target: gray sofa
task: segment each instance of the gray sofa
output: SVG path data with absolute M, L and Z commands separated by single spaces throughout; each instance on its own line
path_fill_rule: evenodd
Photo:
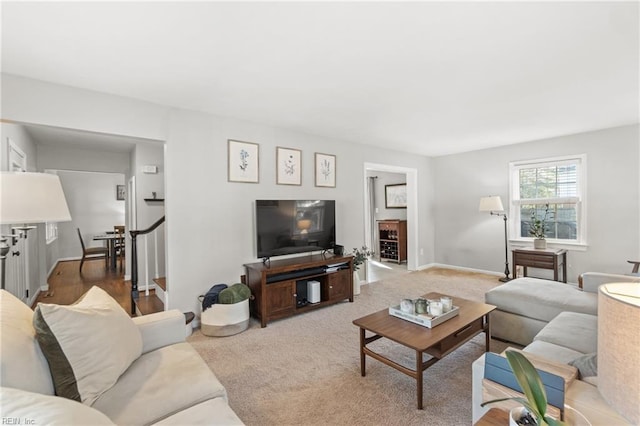
M 38 425 L 186 425 L 243 425 L 241 421 L 227 404 L 227 391 L 192 346 L 185 342 L 184 314 L 175 310 L 124 320 L 134 322 L 141 335 L 141 353 L 119 377 L 116 382 L 93 402 L 82 402 L 54 395 L 54 388 L 50 367 L 37 340 L 33 322 L 34 312 L 22 302 L 4 290 L 0 290 L 1 369 L 0 380 L 0 405 L 3 419 L 20 419 Z M 86 323 L 73 326 L 87 327 Z M 79 341 L 81 347 L 85 342 Z
M 485 302 L 498 307 L 491 315 L 492 337 L 525 346 L 532 342 L 534 338 L 547 324 L 561 313 L 566 311 L 597 315 L 597 289 L 599 285 L 609 282 L 640 282 L 640 277 L 636 276 L 622 275 L 588 272 L 581 275 L 581 288 L 574 285 L 534 278 L 519 278 L 494 288 L 485 294 Z
M 532 278 L 520 278 L 493 289 L 485 295 L 486 302 L 498 306 L 491 318 L 492 336 L 523 345 L 524 351 L 561 364 L 575 363 L 597 352 L 597 289 L 599 285 L 610 282 L 640 282 L 640 277 L 597 273 L 584 273 L 581 280 L 582 289 L 568 284 Z M 565 398 L 566 421 L 573 425 L 625 425 L 630 424 L 607 404 L 597 390 L 597 376 L 583 371 L 582 375 L 569 386 Z M 484 354 L 472 364 L 473 377 L 472 394 L 474 424 L 491 406 L 479 407 L 483 400 L 482 380 L 484 375 Z

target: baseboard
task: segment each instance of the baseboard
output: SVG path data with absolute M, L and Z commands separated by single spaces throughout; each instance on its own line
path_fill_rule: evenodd
M 431 263 L 419 268 L 420 270 L 429 268 L 434 267 L 457 270 L 468 272 L 481 273 L 489 275 L 500 276 L 504 276 L 504 272 L 489 271 L 481 269 L 465 267 L 461 266 L 444 264 L 438 263 Z

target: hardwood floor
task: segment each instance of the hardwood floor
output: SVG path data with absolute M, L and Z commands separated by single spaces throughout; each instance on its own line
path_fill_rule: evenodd
M 85 261 L 81 275 L 79 271 L 79 261 L 66 261 L 58 263 L 48 280 L 49 288 L 48 292 L 41 292 L 38 296 L 33 307 L 39 302 L 66 305 L 74 303 L 79 297 L 95 285 L 99 286 L 109 294 L 124 308 L 127 313 L 131 312 L 130 292 L 131 288 L 130 282 L 125 282 L 123 272 L 119 266 L 116 270 L 106 270 L 104 259 Z

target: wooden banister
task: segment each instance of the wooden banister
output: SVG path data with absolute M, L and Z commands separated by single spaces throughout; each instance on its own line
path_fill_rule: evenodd
M 131 312 L 132 316 L 135 316 L 135 300 L 139 298 L 138 281 L 138 271 L 137 248 L 137 238 L 139 235 L 143 235 L 151 233 L 163 223 L 165 222 L 165 216 L 163 216 L 145 230 L 130 230 L 129 232 L 131 236 L 131 261 L 132 265 L 131 282 Z

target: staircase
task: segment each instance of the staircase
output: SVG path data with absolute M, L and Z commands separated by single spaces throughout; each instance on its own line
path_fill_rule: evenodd
M 138 237 L 143 236 L 144 240 L 145 248 L 147 248 L 147 235 L 157 230 L 158 227 L 165 222 L 165 216 L 163 216 L 148 228 L 143 230 L 130 230 L 131 242 L 131 266 L 132 270 L 131 277 L 131 315 L 144 315 L 165 310 L 166 294 L 166 279 L 153 279 L 156 284 L 156 289 L 149 289 L 148 281 L 144 284 L 144 295 L 140 295 L 138 284 Z M 149 255 L 149 249 L 144 252 L 148 260 Z M 149 262 L 145 261 L 145 266 Z
M 131 263 L 132 267 L 131 282 L 131 314 L 140 316 L 158 312 L 164 311 L 167 299 L 167 294 L 166 277 L 152 278 L 156 288 L 150 289 L 147 283 L 142 295 L 138 288 L 138 249 L 137 251 L 138 236 L 143 235 L 145 236 L 150 233 L 156 231 L 159 226 L 166 220 L 164 216 L 147 229 L 143 230 L 131 230 L 130 233 L 132 241 L 131 246 L 132 259 Z M 191 323 L 195 317 L 194 312 L 185 312 L 185 324 L 187 325 Z M 145 254 L 148 256 L 148 249 Z
M 154 289 L 150 289 L 148 295 L 144 294 L 140 296 L 136 299 L 134 299 L 135 307 L 135 314 L 139 316 L 146 315 L 153 313 L 164 311 L 164 304 L 160 298 L 156 294 Z
M 158 278 L 154 278 L 153 280 L 157 288 L 149 290 L 149 294 L 143 293 L 135 300 L 136 306 L 136 314 L 141 315 L 145 315 L 157 312 L 163 311 L 164 309 L 166 297 L 166 277 L 162 277 Z
M 167 277 L 161 277 L 159 278 L 154 278 L 153 281 L 157 287 L 149 290 L 149 294 L 144 293 L 140 295 L 135 299 L 136 309 L 136 315 L 146 315 L 164 311 L 164 301 L 166 300 L 167 284 Z

